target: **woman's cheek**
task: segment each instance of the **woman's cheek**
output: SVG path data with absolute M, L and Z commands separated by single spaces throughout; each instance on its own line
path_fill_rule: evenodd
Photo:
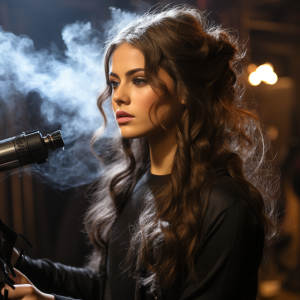
M 135 99 L 137 99 L 134 104 L 133 102 L 132 103 L 135 107 L 134 111 L 137 111 L 138 115 L 142 117 L 144 120 L 148 120 L 150 122 L 149 116 L 150 108 L 151 110 L 151 117 L 154 122 L 155 120 L 155 107 L 154 105 L 152 109 L 151 109 L 152 106 L 154 104 L 158 97 L 154 92 L 151 87 L 150 87 L 141 92 L 140 92 L 135 95 Z

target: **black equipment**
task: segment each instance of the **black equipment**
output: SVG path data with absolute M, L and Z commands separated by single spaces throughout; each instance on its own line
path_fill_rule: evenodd
M 16 168 L 20 168 L 27 165 L 36 163 L 39 164 L 46 162 L 48 157 L 48 151 L 64 147 L 64 142 L 60 131 L 56 131 L 44 137 L 43 138 L 40 132 L 38 130 L 21 134 L 11 138 L 0 141 L 0 172 L 8 171 Z M 24 236 L 16 233 L 5 225 L 0 218 L 0 289 L 2 289 L 6 284 L 14 290 L 14 281 L 9 277 L 9 273 L 14 277 L 16 277 L 11 261 L 14 246 L 18 236 L 21 236 L 26 243 L 32 248 L 32 246 Z M 0 299 L 8 300 L 8 292 L 6 289 L 3 297 L 0 293 Z M 24 257 L 24 248 L 22 248 L 20 254 L 20 258 Z
M 55 150 L 64 147 L 64 142 L 60 131 L 56 131 L 44 137 L 43 138 L 41 134 L 38 130 L 27 133 L 23 133 L 17 136 L 7 139 L 0 141 L 0 172 L 2 172 L 17 168 L 23 167 L 23 166 L 36 163 L 39 164 L 46 162 L 48 157 L 48 150 Z
M 9 272 L 14 278 L 16 275 L 11 262 L 12 255 L 14 246 L 18 236 L 22 237 L 25 242 L 32 248 L 34 248 L 27 239 L 22 235 L 16 233 L 5 225 L 0 218 L 0 289 L 2 289 L 6 284 L 15 290 L 14 283 L 15 283 L 9 276 Z M 0 293 L 0 299 L 8 300 L 8 293 L 6 289 L 5 291 L 4 298 Z M 22 246 L 19 259 L 24 257 L 24 249 Z

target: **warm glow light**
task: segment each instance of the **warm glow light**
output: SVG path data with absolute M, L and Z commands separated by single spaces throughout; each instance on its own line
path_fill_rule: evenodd
M 260 66 L 259 66 L 256 71 L 260 76 L 263 81 L 267 81 L 268 76 L 273 73 L 273 68 L 268 64 L 264 64 Z
M 247 69 L 249 74 L 251 74 L 251 73 L 256 71 L 257 67 L 257 65 L 253 64 L 249 64 L 251 65 L 248 65 Z
M 271 126 L 268 127 L 268 132 L 271 140 L 274 140 L 278 138 L 278 131 L 277 127 L 271 125 Z
M 275 74 L 277 73 L 272 72 L 274 73 L 272 73 L 268 75 L 268 79 L 264 81 L 267 83 L 271 85 L 275 84 L 277 82 L 278 78 L 279 77 Z
M 256 71 L 254 68 L 255 65 L 254 64 L 250 64 L 248 67 L 248 71 L 253 70 L 253 71 L 249 76 L 248 81 L 249 79 L 250 84 L 256 86 L 260 84 L 261 82 L 262 81 L 268 84 L 272 85 L 276 83 L 278 79 L 277 75 L 276 74 L 273 70 L 273 66 L 269 63 L 266 63 L 256 68 Z
M 261 79 L 258 73 L 256 72 L 252 72 L 249 76 L 249 78 L 248 79 L 251 85 L 256 86 L 260 84 L 261 83 Z

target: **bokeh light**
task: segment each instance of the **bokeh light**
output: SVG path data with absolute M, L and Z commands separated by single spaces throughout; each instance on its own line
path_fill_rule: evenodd
M 262 65 L 261 65 L 255 69 L 255 65 L 254 64 L 250 64 L 247 69 L 250 74 L 248 78 L 249 81 L 251 85 L 255 86 L 259 85 L 262 81 L 270 85 L 271 85 L 275 84 L 278 80 L 278 76 L 277 75 L 274 71 L 273 67 L 270 63 L 266 63 Z
M 258 73 L 254 72 L 252 72 L 249 76 L 249 81 L 251 85 L 256 86 L 260 84 L 261 83 L 261 79 Z

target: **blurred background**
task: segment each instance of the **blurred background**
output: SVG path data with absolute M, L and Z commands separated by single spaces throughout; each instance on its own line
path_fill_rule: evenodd
M 274 247 L 269 264 L 261 269 L 258 299 L 281 299 L 285 300 L 300 299 L 300 119 L 300 2 L 296 0 L 192 0 L 188 1 L 171 1 L 175 3 L 189 3 L 203 10 L 210 11 L 210 18 L 226 28 L 232 28 L 249 49 L 243 62 L 244 68 L 245 98 L 257 100 L 257 109 L 268 127 L 273 147 L 277 152 L 275 161 L 281 171 L 281 194 L 278 200 L 279 217 L 281 228 L 280 238 Z M 26 249 L 28 255 L 34 258 L 44 257 L 69 265 L 82 266 L 91 249 L 87 245 L 82 223 L 84 213 L 88 203 L 85 193 L 88 185 L 74 184 L 65 189 L 60 189 L 48 182 L 37 180 L 26 173 L 15 172 L 14 174 L 0 173 L 0 218 L 15 231 L 26 236 L 35 246 L 33 250 Z M 90 22 L 92 27 L 101 32 L 104 22 L 109 22 L 112 17 L 110 6 L 130 12 L 132 17 L 134 13 L 140 14 L 159 2 L 152 0 L 145 1 L 135 0 L 21 0 L 0 0 L 0 24 L 5 32 L 10 32 L 17 36 L 26 35 L 32 40 L 36 51 L 50 50 L 54 53 L 63 53 L 67 49 L 61 33 L 64 27 L 77 21 Z M 45 124 L 30 112 L 30 104 L 38 102 L 40 96 L 35 90 L 25 95 L 18 94 L 20 100 L 13 110 L 5 110 L 6 104 L 0 107 L 0 140 L 28 131 L 37 129 L 50 131 L 59 129 Z M 18 121 L 15 121 L 16 110 L 18 114 Z M 172 3 L 165 1 L 159 3 Z

